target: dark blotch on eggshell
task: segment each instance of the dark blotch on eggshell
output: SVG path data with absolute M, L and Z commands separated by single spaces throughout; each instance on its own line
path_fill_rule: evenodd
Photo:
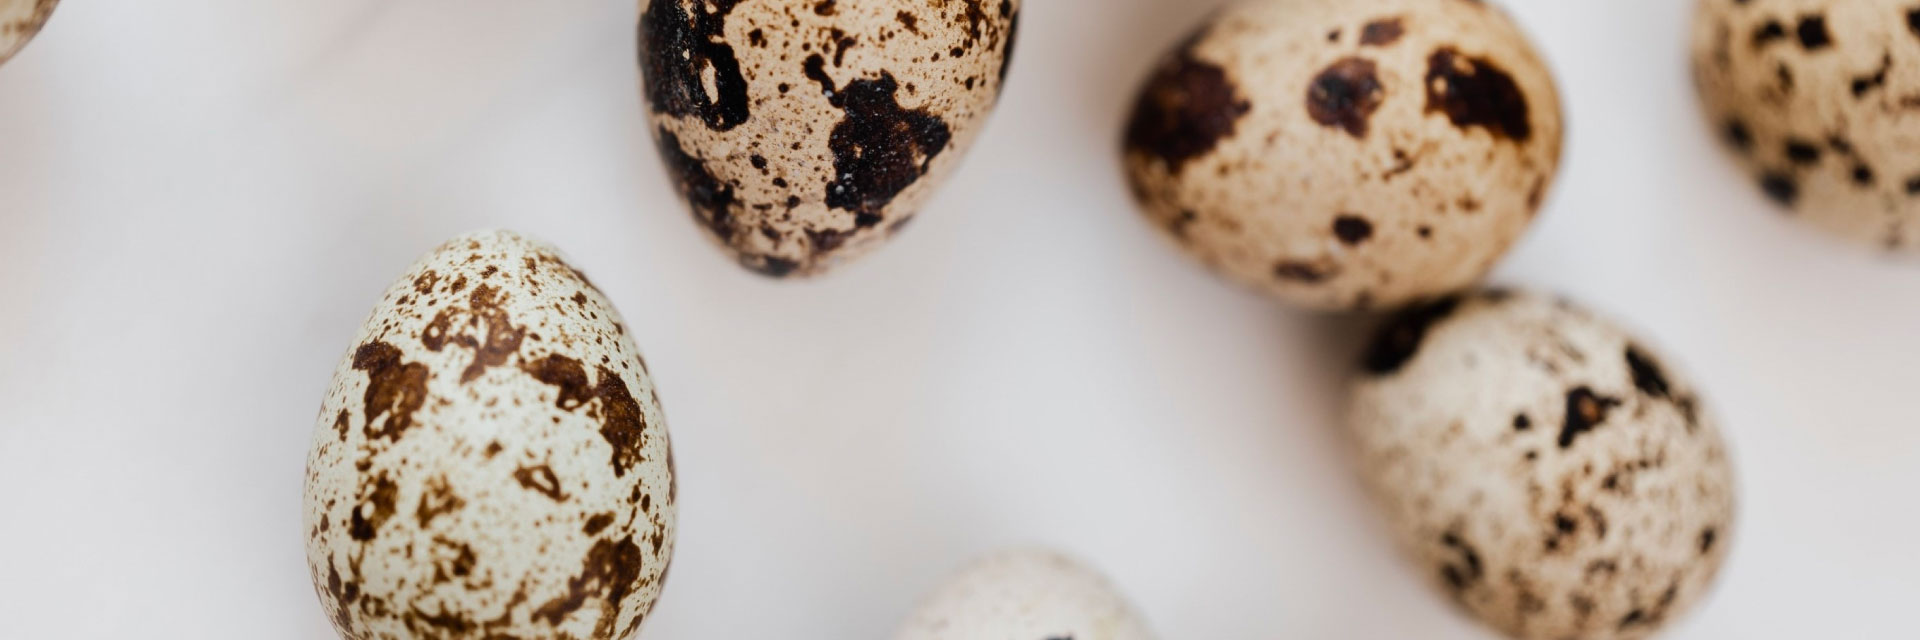
M 1390 319 L 1379 329 L 1371 342 L 1364 359 L 1364 367 L 1367 372 L 1379 376 L 1389 375 L 1398 371 L 1417 354 L 1421 343 L 1429 331 L 1450 316 L 1458 309 L 1463 300 L 1457 295 L 1414 306 L 1399 313 Z
M 1429 56 L 1427 78 L 1427 112 L 1445 114 L 1455 126 L 1462 128 L 1480 127 L 1497 137 L 1523 142 L 1530 139 L 1532 131 L 1527 100 L 1511 76 L 1490 61 L 1465 55 L 1451 48 L 1440 48 Z
M 1348 57 L 1337 61 L 1319 73 L 1309 86 L 1306 97 L 1307 112 L 1316 122 L 1328 127 L 1342 129 L 1355 138 L 1363 138 L 1367 133 L 1369 119 L 1385 100 L 1384 90 L 1377 76 L 1377 65 L 1371 60 L 1355 57 Z
M 645 92 L 654 109 L 678 117 L 698 117 L 714 130 L 729 130 L 746 122 L 749 117 L 748 86 L 732 47 L 725 42 L 725 26 L 727 15 L 741 0 L 704 0 L 687 7 L 679 0 L 651 0 L 639 24 L 639 50 Z M 713 83 L 718 96 L 709 96 L 704 75 L 710 71 L 713 75 Z
M 1208 153 L 1223 139 L 1233 134 L 1236 122 L 1250 111 L 1251 104 L 1241 96 L 1223 68 L 1197 58 L 1193 49 L 1206 32 L 1204 28 L 1178 48 L 1176 52 L 1157 67 L 1143 89 L 1134 107 L 1125 135 L 1125 145 L 1128 151 L 1162 159 L 1171 173 L 1179 173 L 1186 162 Z

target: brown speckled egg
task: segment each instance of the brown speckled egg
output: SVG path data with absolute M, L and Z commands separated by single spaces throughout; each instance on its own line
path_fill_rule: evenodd
M 1350 417 L 1369 483 L 1386 507 L 1400 541 L 1430 580 L 1470 613 L 1513 638 L 1552 640 L 1564 638 L 1618 639 L 1647 637 L 1682 615 L 1707 593 L 1726 555 L 1735 513 L 1735 482 L 1722 433 L 1698 401 L 1695 389 L 1646 346 L 1614 325 L 1565 302 L 1534 295 L 1493 291 L 1444 299 L 1410 309 L 1385 323 L 1368 352 L 1350 404 Z
M 641 626 L 660 592 L 673 551 L 677 511 L 672 457 L 664 418 L 648 372 L 619 315 L 598 289 L 550 247 L 512 233 L 492 230 L 457 238 L 424 257 L 390 288 L 353 341 L 327 392 L 310 451 L 304 497 L 308 563 L 318 596 L 342 637 L 360 640 L 411 640 L 417 638 L 628 638 Z
M 1694 77 L 1708 118 L 1762 192 L 1796 217 L 1849 238 L 1893 250 L 1920 251 L 1920 3 L 1897 0 L 1701 0 L 1698 5 L 1692 44 Z
M 38 33 L 57 5 L 59 0 L 0 0 L 0 63 L 4 63 L 20 50 Z
M 1000 640 L 1004 639 L 1151 640 L 1154 636 L 1134 607 L 1098 572 L 1063 554 L 1040 550 L 1005 551 L 983 559 L 950 578 L 919 607 L 896 636 L 897 640 Z
M 690 204 L 695 220 L 746 268 L 770 276 L 813 275 L 870 250 L 904 226 L 959 162 L 981 129 L 1003 86 L 1015 38 L 1021 0 L 960 0 L 906 3 L 886 0 L 643 0 L 639 30 L 640 62 L 651 126 L 671 181 Z
M 1124 135 L 1124 164 L 1132 189 L 1153 222 L 1212 269 L 1288 302 L 1329 311 L 1395 305 L 1467 287 L 1484 275 L 1528 227 L 1556 173 L 1562 145 L 1561 108 L 1549 71 L 1519 28 L 1494 5 L 1462 0 L 1245 0 L 1220 12 L 1166 56 L 1146 81 Z

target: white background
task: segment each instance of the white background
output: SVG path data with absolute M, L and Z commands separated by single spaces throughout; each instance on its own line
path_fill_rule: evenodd
M 40 38 L 0 72 L 0 638 L 331 638 L 304 569 L 299 499 L 306 444 L 328 377 L 381 290 L 421 253 L 458 232 L 493 225 L 525 230 L 561 245 L 623 309 L 661 385 L 682 473 L 682 526 L 672 580 L 644 635 L 653 639 L 884 637 L 938 578 L 974 555 L 1008 544 L 1053 544 L 1093 560 L 1125 588 L 1167 638 L 1480 638 L 1393 551 L 1350 468 L 1337 422 L 1341 382 L 1360 340 L 1355 320 L 1290 311 L 1217 282 L 1171 248 L 1133 211 L 1117 169 L 1116 140 L 1133 89 L 1151 61 L 1219 0 L 1029 0 L 1008 94 L 968 162 L 908 233 L 882 252 L 818 283 L 767 282 L 723 261 L 670 193 L 641 120 L 631 0 L 66 0 Z M 1914 638 L 1913 603 L 1920 602 L 1920 417 L 1920 265 L 1878 258 L 1786 221 L 1721 157 L 1695 108 L 1684 62 L 1689 1 L 1531 1 L 1513 7 L 1557 69 L 1572 125 L 1562 177 L 1538 225 L 1496 279 L 1564 292 L 1640 328 L 1693 372 L 1730 428 L 1745 492 L 1732 562 L 1714 595 L 1673 638 Z

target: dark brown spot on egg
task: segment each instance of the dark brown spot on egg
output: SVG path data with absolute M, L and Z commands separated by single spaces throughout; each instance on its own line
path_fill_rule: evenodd
M 526 365 L 525 370 L 536 379 L 559 389 L 555 406 L 568 411 L 577 410 L 593 400 L 599 400 L 597 416 L 602 424 L 600 433 L 612 448 L 611 464 L 617 477 L 623 477 L 629 469 L 643 461 L 647 430 L 643 409 L 617 372 L 603 366 L 598 367 L 599 382 L 589 388 L 587 371 L 579 361 L 555 354 Z
M 1447 532 L 1441 536 L 1441 544 L 1457 554 L 1457 560 L 1441 566 L 1441 575 L 1443 579 L 1456 596 L 1479 582 L 1484 577 L 1484 566 L 1477 549 L 1454 532 Z
M 1365 242 L 1372 237 L 1374 230 L 1372 223 L 1360 216 L 1349 214 L 1344 214 L 1336 217 L 1332 229 L 1335 235 L 1343 243 L 1350 246 L 1357 246 Z
M 355 352 L 352 367 L 367 374 L 369 381 L 363 397 L 366 435 L 370 439 L 385 438 L 396 441 L 412 425 L 416 413 L 423 405 L 426 399 L 429 370 L 425 364 L 403 362 L 398 348 L 384 342 L 373 342 L 362 346 Z M 381 428 L 375 429 L 376 420 L 384 414 L 388 418 Z
M 697 117 L 713 130 L 725 131 L 744 123 L 749 117 L 748 86 L 732 47 L 726 42 L 725 25 L 728 14 L 741 0 L 700 0 L 688 6 L 680 0 L 650 0 L 639 22 L 640 63 L 647 98 L 655 110 L 676 117 Z M 707 88 L 709 73 L 713 87 L 713 95 Z
M 1313 262 L 1294 260 L 1283 260 L 1275 264 L 1274 272 L 1275 277 L 1281 280 L 1310 284 L 1322 283 L 1337 274 L 1337 270 L 1331 266 L 1320 262 Z
M 1761 177 L 1761 186 L 1764 193 L 1771 199 L 1784 206 L 1791 206 L 1795 204 L 1799 193 L 1797 181 L 1789 175 L 1783 172 L 1772 171 L 1764 173 Z
M 1441 48 L 1430 54 L 1426 79 L 1427 93 L 1427 113 L 1444 113 L 1457 128 L 1480 127 L 1496 137 L 1525 143 L 1532 134 L 1527 100 L 1511 76 L 1490 61 L 1465 55 L 1451 48 Z
M 504 308 L 507 293 L 486 284 L 481 284 L 473 289 L 467 300 L 468 305 L 464 309 L 450 306 L 442 309 L 422 332 L 421 343 L 430 350 L 438 353 L 450 344 L 473 351 L 473 361 L 463 370 L 460 380 L 463 384 L 475 380 L 489 368 L 502 365 L 518 350 L 526 334 L 525 328 L 514 326 Z
M 723 242 L 733 243 L 736 223 L 731 210 L 736 201 L 733 187 L 710 173 L 702 160 L 689 154 L 684 150 L 678 137 L 663 127 L 657 131 L 657 148 L 677 190 L 689 203 L 696 221 Z
M 1363 26 L 1361 33 L 1360 44 L 1370 46 L 1388 46 L 1399 40 L 1405 34 L 1401 18 L 1395 17 L 1373 21 Z
M 616 624 L 620 606 L 634 591 L 640 579 L 639 571 L 646 558 L 640 548 L 628 537 L 616 541 L 598 540 L 583 559 L 580 573 L 568 580 L 566 594 L 543 604 L 531 613 L 533 619 L 543 620 L 550 626 L 558 625 L 593 599 L 601 602 L 599 618 L 595 626 L 593 638 L 611 638 Z
M 1803 48 L 1809 51 L 1817 50 L 1829 47 L 1832 43 L 1831 36 L 1827 28 L 1824 16 L 1803 16 L 1796 29 L 1796 33 Z
M 1566 397 L 1564 422 L 1558 438 L 1558 444 L 1561 449 L 1569 449 L 1579 436 L 1591 431 L 1606 421 L 1609 412 L 1621 404 L 1620 400 L 1596 394 L 1590 387 L 1582 386 L 1569 391 Z
M 1649 397 L 1660 398 L 1670 398 L 1671 388 L 1664 371 L 1657 361 L 1635 345 L 1629 345 L 1625 352 L 1625 360 L 1628 366 L 1634 386 Z
M 1349 57 L 1337 61 L 1317 75 L 1308 88 L 1306 99 L 1307 111 L 1314 121 L 1324 126 L 1342 129 L 1355 138 L 1364 138 L 1368 130 L 1368 120 L 1384 101 L 1384 90 L 1376 75 L 1376 66 L 1373 61 L 1356 57 Z
M 1723 135 L 1728 144 L 1740 152 L 1750 152 L 1753 146 L 1754 140 L 1750 129 L 1745 122 L 1737 118 L 1730 118 L 1724 126 Z
M 1753 47 L 1757 49 L 1762 48 L 1774 42 L 1785 39 L 1787 35 L 1785 27 L 1778 20 L 1768 20 L 1755 28 L 1751 38 Z
M 598 533 L 614 523 L 616 519 L 614 514 L 610 513 L 600 513 L 592 516 L 584 523 L 582 531 L 585 535 L 592 536 L 597 535 Z
M 524 467 L 517 469 L 513 472 L 514 479 L 523 487 L 541 494 L 557 502 L 565 502 L 569 497 L 561 485 L 560 479 L 548 464 L 530 467 Z
M 1222 67 L 1196 58 L 1194 48 L 1207 31 L 1203 28 L 1158 65 L 1144 86 L 1133 109 L 1126 132 L 1125 145 L 1129 152 L 1162 160 L 1170 173 L 1178 174 L 1187 162 L 1210 153 L 1220 141 L 1233 135 L 1237 121 L 1251 110 L 1251 104 L 1239 94 Z
M 817 54 L 806 61 L 806 73 L 821 84 L 831 103 L 845 114 L 833 129 L 828 144 L 834 155 L 835 177 L 827 186 L 826 205 L 868 217 L 876 223 L 892 200 L 929 171 L 931 163 L 948 147 L 953 135 L 945 121 L 923 110 L 903 108 L 896 99 L 899 85 L 891 73 L 882 72 L 878 78 L 854 80 L 836 91 L 832 79 L 825 74 L 823 61 Z
M 360 542 L 370 541 L 376 537 L 380 528 L 395 512 L 395 502 L 398 491 L 398 485 L 384 473 L 373 476 L 371 484 L 362 486 L 360 500 L 351 513 L 349 532 L 351 538 Z
M 466 505 L 465 501 L 452 490 L 451 484 L 445 476 L 436 476 L 429 480 L 421 496 L 415 515 L 421 529 L 428 529 L 436 518 L 459 511 Z
M 1436 326 L 1454 313 L 1462 302 L 1462 297 L 1452 296 L 1432 302 L 1416 305 L 1400 312 L 1391 318 L 1377 331 L 1368 348 L 1363 364 L 1366 371 L 1376 376 L 1392 374 L 1400 369 L 1416 355 L 1427 334 Z

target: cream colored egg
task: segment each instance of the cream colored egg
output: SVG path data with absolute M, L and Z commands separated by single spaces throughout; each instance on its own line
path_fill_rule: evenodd
M 1694 76 L 1707 116 L 1760 191 L 1794 217 L 1853 240 L 1893 250 L 1920 251 L 1920 4 L 1898 0 L 1699 0 L 1692 43 Z
M 1550 72 L 1519 27 L 1494 5 L 1462 0 L 1244 0 L 1215 15 L 1162 60 L 1146 81 L 1125 132 L 1124 164 L 1132 189 L 1151 220 L 1187 251 L 1221 274 L 1293 304 L 1331 310 L 1394 306 L 1468 287 L 1486 274 L 1527 229 L 1557 173 L 1563 135 L 1560 103 Z
M 1075 640 L 1150 640 L 1154 637 L 1142 617 L 1105 577 L 1074 559 L 1055 552 L 1038 550 L 1006 551 L 978 561 L 947 580 L 914 613 L 896 636 L 897 640 L 1045 640 L 1068 638 Z
M 427 254 L 389 289 L 353 341 L 326 395 L 309 456 L 304 496 L 307 558 L 317 593 L 340 635 L 358 640 L 412 640 L 418 638 L 627 638 L 642 625 L 658 596 L 673 552 L 677 508 L 672 456 L 663 415 L 647 370 L 618 313 L 599 291 L 551 247 L 510 232 L 490 231 L 460 237 Z
M 58 4 L 58 0 L 0 0 L 0 63 L 4 63 L 17 53 L 39 32 Z
M 909 3 L 886 0 L 643 0 L 640 23 L 640 63 L 651 123 L 669 178 L 690 204 L 695 220 L 743 266 L 768 276 L 814 275 L 869 251 L 906 225 L 958 164 L 979 133 L 1003 86 L 1015 39 L 1021 0 L 959 0 Z
M 1735 517 L 1735 480 L 1721 432 L 1691 386 L 1654 351 L 1616 326 L 1570 304 L 1535 295 L 1493 291 L 1446 299 L 1407 310 L 1386 323 L 1370 349 L 1351 401 L 1351 426 L 1363 456 L 1366 478 L 1385 506 L 1399 538 L 1422 573 L 1459 606 L 1510 637 L 1541 640 L 1645 638 L 1675 621 L 1706 596 L 1727 555 Z

